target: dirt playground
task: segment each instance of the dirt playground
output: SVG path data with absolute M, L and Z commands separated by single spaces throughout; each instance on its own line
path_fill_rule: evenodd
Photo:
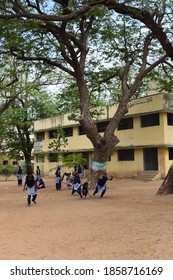
M 66 190 L 63 185 L 61 191 L 55 191 L 54 178 L 45 178 L 46 188 L 38 190 L 37 205 L 32 204 L 30 208 L 27 205 L 27 199 L 26 192 L 23 192 L 23 187 L 17 187 L 17 179 L 5 181 L 1 177 L 0 182 L 0 226 L 1 230 L 0 247 L 0 260 L 95 260 L 128 260 L 165 259 L 163 260 L 173 259 L 173 248 L 172 244 L 173 234 L 173 195 L 156 196 L 156 193 L 162 182 L 161 180 L 147 182 L 130 179 L 115 179 L 112 181 L 108 181 L 108 188 L 104 198 L 98 196 L 82 199 L 77 195 L 72 196 L 70 190 Z

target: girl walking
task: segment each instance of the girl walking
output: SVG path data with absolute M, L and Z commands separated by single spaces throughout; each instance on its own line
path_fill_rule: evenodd
M 56 188 L 57 192 L 59 190 L 61 190 L 61 181 L 62 183 L 61 174 L 61 170 L 60 172 L 61 168 L 62 167 L 58 166 L 56 172 L 55 173 L 56 177 L 55 180 Z
M 22 169 L 20 165 L 17 171 L 17 174 L 18 186 L 22 186 Z
M 36 200 L 37 194 L 36 190 L 37 188 L 37 182 L 34 177 L 32 173 L 31 172 L 27 174 L 24 185 L 23 190 L 23 191 L 27 190 L 27 194 L 28 196 L 27 200 L 28 204 L 28 207 L 30 207 L 31 201 L 31 197 L 32 195 L 32 200 L 34 204 L 36 204 Z

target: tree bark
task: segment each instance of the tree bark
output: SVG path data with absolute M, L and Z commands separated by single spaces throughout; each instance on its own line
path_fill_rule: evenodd
M 169 194 L 173 193 L 173 164 L 172 164 L 162 184 L 156 194 L 158 195 L 165 194 Z

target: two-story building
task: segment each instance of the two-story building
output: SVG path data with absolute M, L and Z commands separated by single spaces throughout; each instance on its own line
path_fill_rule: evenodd
M 109 162 L 108 163 L 108 172 L 117 176 L 118 177 L 130 177 L 137 176 L 139 172 L 154 170 L 163 179 L 167 173 L 170 166 L 173 162 L 173 95 L 165 93 L 160 93 L 133 100 L 129 104 L 129 111 L 119 124 L 118 129 L 114 132 L 120 141 L 113 151 Z M 34 138 L 35 142 L 34 147 L 34 166 L 40 166 L 43 174 L 46 175 L 50 174 L 50 171 L 58 165 L 56 153 L 52 153 L 48 148 L 49 143 L 53 140 L 55 131 L 58 124 L 62 126 L 66 136 L 68 139 L 68 146 L 63 149 L 69 153 L 84 153 L 87 159 L 86 169 L 88 169 L 92 166 L 93 148 L 92 144 L 86 136 L 79 123 L 68 119 L 68 114 L 64 114 L 66 115 L 39 120 L 34 123 Z M 106 125 L 109 120 L 113 115 L 118 105 L 104 107 L 104 112 L 96 123 L 99 133 L 103 133 Z
M 8 155 L 8 153 L 2 152 L 0 152 L 0 167 L 7 165 L 12 165 L 16 166 L 17 169 L 18 162 L 17 160 L 11 159 Z

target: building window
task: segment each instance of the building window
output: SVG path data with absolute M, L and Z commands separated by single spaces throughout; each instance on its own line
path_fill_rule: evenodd
M 141 127 L 145 127 L 156 126 L 160 125 L 159 114 L 160 113 L 155 113 L 153 114 L 152 114 L 141 116 Z
M 67 137 L 73 136 L 73 127 L 66 127 L 68 128 L 63 128 L 63 130 L 66 138 Z
M 173 114 L 171 113 L 167 113 L 167 124 L 171 126 L 173 126 Z
M 40 154 L 37 154 L 36 157 L 36 162 L 44 162 L 44 155 Z
M 63 154 L 63 158 L 65 158 L 69 156 L 69 155 L 73 155 L 73 153 L 65 152 Z
M 36 132 L 36 137 L 37 141 L 41 141 L 44 140 L 44 132 L 38 132 L 37 134 Z
M 67 128 L 63 128 L 64 136 L 66 137 L 73 136 L 73 127 L 69 127 Z M 56 137 L 58 133 L 58 131 L 56 130 L 50 130 L 49 133 L 49 139 L 53 139 L 56 138 Z
M 97 123 L 97 131 L 100 132 L 104 132 L 109 122 L 110 121 L 103 121 L 105 122 L 101 122 Z
M 78 135 L 85 135 L 86 134 L 85 131 L 82 126 L 79 126 L 78 129 Z
M 58 157 L 57 153 L 50 153 L 48 157 L 50 163 L 51 162 L 57 162 L 58 161 Z
M 48 134 L 49 139 L 53 139 L 56 138 L 57 130 L 50 130 Z
M 8 165 L 8 160 L 3 160 L 3 165 Z
M 133 118 L 132 117 L 130 118 L 125 118 L 120 121 L 118 126 L 118 130 L 122 130 L 133 129 Z
M 134 149 L 124 149 L 122 150 L 118 150 L 118 161 L 134 161 Z
M 169 160 L 173 160 L 173 148 L 168 148 L 169 158 Z
M 13 161 L 12 163 L 13 165 L 17 165 L 17 161 Z

